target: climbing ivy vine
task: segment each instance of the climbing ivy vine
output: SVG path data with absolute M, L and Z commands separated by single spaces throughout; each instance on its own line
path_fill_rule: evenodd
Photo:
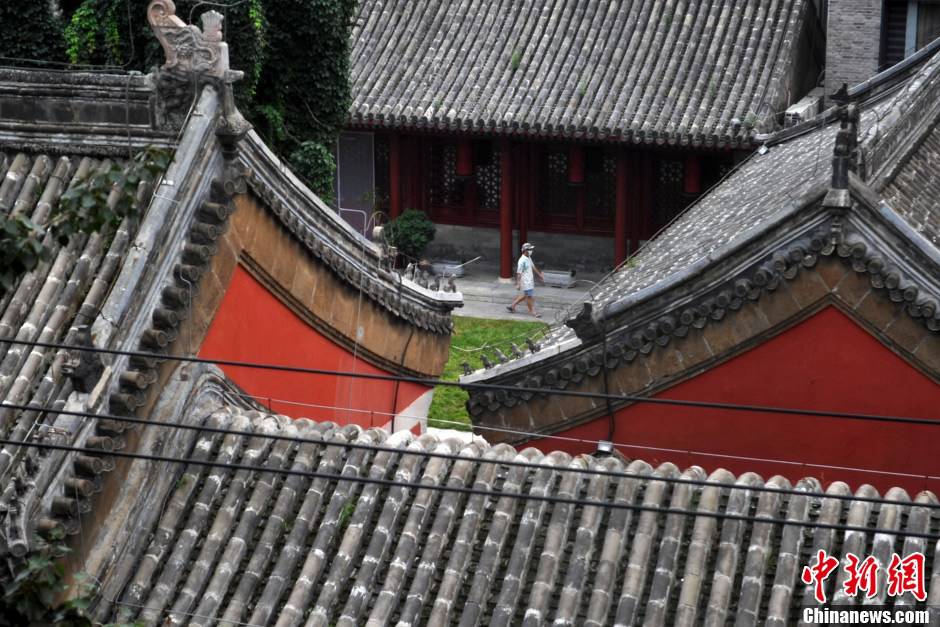
M 66 61 L 63 34 L 63 25 L 61 17 L 54 11 L 51 3 L 43 1 L 31 2 L 22 2 L 2 1 L 0 5 L 0 57 L 4 57 L 0 64 L 20 64 L 32 67 L 39 65 L 25 60 L 35 60 L 45 62 L 62 62 Z
M 184 21 L 199 24 L 199 14 L 212 8 L 225 13 L 224 34 L 230 50 L 232 67 L 245 71 L 245 78 L 235 86 L 240 109 L 274 150 L 288 159 L 294 169 L 321 197 L 332 201 L 335 166 L 333 147 L 340 129 L 345 122 L 351 98 L 348 76 L 350 35 L 356 7 L 356 0 L 248 0 L 225 7 L 193 0 L 176 0 L 177 13 Z M 147 0 L 44 0 L 14 4 L 0 2 L 0 56 L 39 59 L 115 67 L 146 72 L 163 62 L 162 52 L 146 21 Z M 18 275 L 39 263 L 46 252 L 41 242 L 46 232 L 23 216 L 3 216 L 0 225 L 0 294 L 9 289 Z M 105 193 L 122 175 L 113 171 L 104 176 L 97 175 L 63 197 L 65 209 L 54 228 L 57 238 L 103 228 L 125 214 L 101 215 Z M 143 175 L 131 174 L 126 182 Z
M 245 72 L 245 78 L 235 86 L 238 106 L 270 146 L 283 155 L 318 194 L 330 198 L 335 167 L 333 148 L 338 132 L 346 120 L 351 97 L 348 77 L 350 36 L 357 0 L 246 0 L 224 6 L 192 0 L 175 0 L 177 14 L 184 22 L 199 24 L 200 13 L 212 9 L 224 13 L 224 36 L 229 45 L 231 66 Z M 162 52 L 147 23 L 146 10 L 149 0 L 45 0 L 16 5 L 20 14 L 5 20 L 6 3 L 0 2 L 0 55 L 67 61 L 74 64 L 97 65 L 147 72 L 162 62 Z M 30 14 L 28 20 L 21 14 L 25 9 Z
M 147 23 L 146 12 L 149 0 L 74 0 L 75 6 L 70 10 L 63 6 L 64 36 L 68 60 L 72 63 L 113 66 L 145 72 L 162 62 L 162 52 Z M 199 14 L 210 9 L 220 10 L 225 16 L 223 26 L 230 48 L 232 66 L 245 71 L 246 77 L 241 86 L 242 95 L 252 99 L 263 68 L 267 25 L 263 0 L 246 0 L 228 7 L 221 7 L 196 0 L 179 0 L 175 2 L 178 17 L 199 25 Z
M 350 34 L 356 7 L 356 0 L 264 0 L 269 22 L 267 57 L 259 83 L 252 120 L 262 137 L 282 155 L 289 156 L 292 167 L 323 199 L 332 199 L 335 168 L 333 149 L 339 130 L 346 121 L 351 98 L 348 76 Z

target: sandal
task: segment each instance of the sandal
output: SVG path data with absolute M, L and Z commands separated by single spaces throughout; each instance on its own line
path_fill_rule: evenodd
M 542 317 L 540 313 L 535 313 L 533 314 L 535 318 L 540 318 Z

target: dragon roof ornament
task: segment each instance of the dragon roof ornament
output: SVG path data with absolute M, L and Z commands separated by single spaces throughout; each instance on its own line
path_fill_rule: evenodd
M 180 126 L 200 86 L 207 84 L 215 86 L 220 91 L 223 111 L 219 137 L 230 148 L 251 128 L 235 107 L 232 84 L 245 76 L 242 71 L 230 69 L 228 47 L 222 36 L 223 15 L 214 10 L 207 11 L 200 16 L 202 28 L 183 22 L 176 14 L 176 8 L 173 0 L 152 0 L 147 9 L 148 21 L 165 54 L 165 62 L 156 75 L 158 95 L 156 106 L 161 124 L 167 126 Z
M 222 40 L 222 14 L 212 10 L 206 12 L 201 15 L 202 29 L 194 25 L 186 25 L 176 14 L 176 8 L 173 0 L 154 0 L 149 4 L 147 13 L 149 22 L 164 51 L 166 61 L 160 70 L 167 72 L 191 74 L 203 74 L 219 79 L 237 80 L 244 76 L 242 72 L 229 70 L 228 44 Z

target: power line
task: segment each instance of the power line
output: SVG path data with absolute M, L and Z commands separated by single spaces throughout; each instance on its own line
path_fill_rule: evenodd
M 127 417 L 73 410 L 62 410 L 2 402 L 0 407 L 20 410 L 39 411 L 60 415 L 67 415 L 98 420 L 123 421 L 134 424 L 183 430 L 257 438 L 301 444 L 317 443 L 326 446 L 336 446 L 349 449 L 408 455 L 416 455 L 453 461 L 467 461 L 467 456 L 429 451 L 416 451 L 387 446 L 346 442 L 330 442 L 299 437 L 225 428 L 158 421 L 135 417 Z M 537 470 L 553 470 L 578 473 L 583 475 L 665 482 L 675 484 L 772 493 L 815 498 L 829 498 L 842 501 L 854 501 L 885 505 L 911 506 L 910 502 L 892 500 L 883 498 L 832 494 L 788 488 L 776 488 L 764 486 L 747 486 L 714 481 L 664 477 L 654 477 L 647 474 L 597 469 L 558 466 L 512 460 L 503 461 L 478 458 L 479 463 L 509 466 Z M 940 504 L 923 504 L 924 508 L 940 510 Z M 112 453 L 96 449 L 98 456 Z
M 2 445 L 15 446 L 89 454 L 95 456 L 108 456 L 155 462 L 175 463 L 234 470 L 241 470 L 279 475 L 297 476 L 331 481 L 378 485 L 419 490 L 428 490 L 494 498 L 511 498 L 526 501 L 538 501 L 547 503 L 655 513 L 698 516 L 723 520 L 785 525 L 843 531 L 850 531 L 935 540 L 940 539 L 940 533 L 932 533 L 804 520 L 792 520 L 774 517 L 753 516 L 667 507 L 661 507 L 554 496 L 547 496 L 455 486 L 406 482 L 389 479 L 375 478 L 281 468 L 269 468 L 256 465 L 113 451 L 105 453 L 98 449 L 16 440 L 0 439 Z M 308 440 L 309 444 L 324 444 L 316 440 Z M 410 451 L 397 449 L 401 454 L 408 455 Z M 650 482 L 662 480 L 651 476 Z M 919 507 L 919 504 L 904 504 L 913 507 Z M 557 472 L 566 470 L 553 467 Z M 473 458 L 462 457 L 465 462 Z
M 0 343 L 43 348 L 57 349 L 142 358 L 159 361 L 170 361 L 278 371 L 359 379 L 414 383 L 422 385 L 457 387 L 466 390 L 491 390 L 517 393 L 522 392 L 535 394 L 569 396 L 579 398 L 595 399 L 733 411 L 824 417 L 940 427 L 940 419 L 932 419 L 884 415 L 764 406 L 648 397 L 643 396 L 607 394 L 569 390 L 488 383 L 461 382 L 404 375 L 389 375 L 331 370 L 327 369 L 219 359 L 213 359 L 139 351 L 131 351 L 47 342 L 12 339 L 0 339 Z
M 603 442 L 618 448 L 626 448 L 657 452 L 673 453 L 682 455 L 697 456 L 753 462 L 778 464 L 804 468 L 827 470 L 845 470 L 854 472 L 915 479 L 936 480 L 940 478 L 930 475 L 908 473 L 847 466 L 837 466 L 790 460 L 717 453 L 687 449 L 669 448 L 618 442 L 537 433 L 483 425 L 474 425 L 474 429 L 525 436 L 532 438 L 590 444 L 596 446 Z M 437 422 L 444 422 L 452 424 L 466 424 L 450 421 L 437 419 Z
M 471 426 L 477 430 L 520 436 L 542 440 L 555 440 L 597 446 L 603 443 L 619 448 L 700 456 L 720 459 L 785 465 L 805 469 L 840 470 L 891 477 L 899 477 L 922 480 L 940 480 L 940 478 L 930 475 L 847 466 L 838 466 L 788 459 L 768 458 L 703 451 L 687 448 L 670 448 L 616 441 L 574 437 L 476 424 Z M 375 426 L 374 420 L 375 416 L 384 417 L 393 425 L 390 431 L 397 431 L 394 427 L 396 418 L 411 420 L 432 428 L 441 428 L 429 424 L 432 419 L 437 425 L 444 424 L 453 425 L 460 431 L 474 435 L 467 422 L 439 418 L 431 419 L 425 416 L 416 416 L 407 414 L 342 406 L 317 404 L 262 395 L 256 395 L 226 390 L 225 394 L 247 399 L 275 414 L 272 404 L 275 403 L 313 409 L 366 415 L 370 417 L 369 427 Z M 313 421 L 319 421 L 313 415 L 303 416 Z
M 543 440 L 553 440 L 598 446 L 603 442 L 618 448 L 626 448 L 645 451 L 701 456 L 720 459 L 785 465 L 804 469 L 835 470 L 844 470 L 859 473 L 924 480 L 940 480 L 940 478 L 930 475 L 847 466 L 838 466 L 788 459 L 768 458 L 703 451 L 687 448 L 670 448 L 616 441 L 592 439 L 512 429 L 486 425 L 468 425 L 467 422 L 437 418 L 433 421 L 437 424 L 454 425 L 459 430 L 474 435 L 469 426 L 479 430 Z M 325 405 L 232 391 L 227 391 L 223 394 L 251 400 L 260 407 L 265 407 L 270 413 L 276 413 L 271 404 L 276 403 L 314 409 L 358 414 L 370 417 L 369 427 L 375 426 L 374 420 L 375 416 L 384 417 L 393 425 L 391 431 L 395 431 L 394 425 L 396 418 L 411 420 L 433 428 L 427 416 L 417 416 L 400 413 L 332 405 Z M 313 415 L 303 417 L 317 421 Z M 263 401 L 269 401 L 267 407 Z

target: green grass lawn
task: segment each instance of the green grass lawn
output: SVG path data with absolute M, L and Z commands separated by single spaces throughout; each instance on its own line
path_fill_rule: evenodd
M 493 346 L 511 357 L 509 343 L 514 342 L 524 349 L 526 339 L 549 327 L 544 323 L 507 320 L 493 320 L 455 316 L 449 359 L 442 374 L 442 379 L 455 381 L 462 373 L 461 362 L 468 362 L 474 371 L 482 366 L 480 355 L 485 353 L 488 359 L 496 363 Z M 435 390 L 432 404 L 429 411 L 429 426 L 433 427 L 469 430 L 471 423 L 465 405 L 469 395 L 458 387 L 438 386 Z M 484 346 L 488 347 L 482 351 L 474 350 Z

